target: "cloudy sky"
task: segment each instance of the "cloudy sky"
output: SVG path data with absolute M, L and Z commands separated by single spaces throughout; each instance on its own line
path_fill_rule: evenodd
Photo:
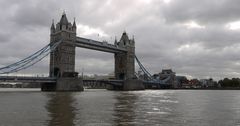
M 211 77 L 217 80 L 226 77 L 240 77 L 240 0 L 64 0 L 61 1 L 57 0 L 0 0 L 0 28 L 0 67 L 13 63 L 33 53 L 44 46 L 49 43 L 49 30 L 52 20 L 58 22 L 62 13 L 65 9 L 69 21 L 73 21 L 76 16 L 77 28 L 77 35 L 83 37 L 99 40 L 106 40 L 112 43 L 115 36 L 119 38 L 125 29 L 131 38 L 134 35 L 136 43 L 136 54 L 148 70 L 152 73 L 160 72 L 164 68 L 171 68 L 179 75 L 185 75 L 191 78 L 207 78 Z M 114 72 L 114 61 L 113 54 L 79 48 L 78 47 L 76 59 L 76 71 L 82 71 L 83 68 L 85 74 L 106 74 Z M 29 69 L 17 73 L 20 74 L 27 74 L 31 73 L 38 74 L 48 74 L 49 56 L 42 61 Z

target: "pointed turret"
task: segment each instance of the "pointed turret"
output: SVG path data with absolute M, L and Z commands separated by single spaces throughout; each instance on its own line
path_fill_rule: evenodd
M 54 20 L 52 20 L 51 31 L 51 33 L 54 33 L 55 31 L 55 27 Z
M 135 38 L 133 34 L 132 41 L 131 39 L 132 44 L 135 44 Z
M 74 20 L 72 28 L 75 33 L 77 28 L 75 21 L 75 17 L 74 16 Z
M 125 30 L 122 35 L 121 40 L 128 41 L 129 39 L 128 35 L 127 34 Z
M 63 12 L 63 13 L 60 20 L 56 25 L 56 31 L 55 29 L 56 32 L 64 30 L 66 31 L 70 31 L 76 33 L 77 27 L 75 20 L 75 19 L 74 17 L 74 22 L 73 23 L 69 22 L 68 21 L 67 17 L 65 12 Z
M 117 46 L 118 41 L 117 43 L 117 37 L 115 36 L 114 46 L 115 44 Z
M 129 39 L 128 35 L 127 35 L 126 31 L 124 31 L 121 37 L 120 42 L 123 46 L 128 45 L 130 40 Z
M 63 13 L 59 23 L 57 25 L 58 28 L 56 29 L 60 28 L 58 29 L 60 30 L 67 30 L 68 28 L 69 23 L 68 22 L 66 15 L 66 14 L 64 11 Z M 60 27 L 58 27 L 58 26 L 59 26 Z
M 76 28 L 75 18 L 74 17 L 73 28 Z
M 67 17 L 65 12 L 64 11 L 60 20 L 60 25 L 68 25 L 68 22 Z

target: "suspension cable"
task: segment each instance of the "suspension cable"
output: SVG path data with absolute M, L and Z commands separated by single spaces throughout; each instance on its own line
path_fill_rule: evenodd
M 146 69 L 139 60 L 135 54 L 135 58 L 140 68 L 144 73 L 145 74 L 147 75 L 148 79 L 152 80 L 152 76 Z
M 38 51 L 31 55 L 15 63 L 9 65 L 5 67 L 0 68 L 0 74 L 6 74 L 20 71 L 21 70 L 26 69 L 32 66 L 40 61 L 53 51 L 55 50 L 58 45 L 63 41 L 61 39 L 60 41 L 53 43 L 51 43 L 47 45 Z

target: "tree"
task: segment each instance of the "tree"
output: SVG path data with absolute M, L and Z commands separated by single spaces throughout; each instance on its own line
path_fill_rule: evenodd
M 224 78 L 223 80 L 219 80 L 219 82 L 218 82 L 221 86 L 222 87 L 240 87 L 240 79 L 238 78 L 231 78 L 233 79 Z

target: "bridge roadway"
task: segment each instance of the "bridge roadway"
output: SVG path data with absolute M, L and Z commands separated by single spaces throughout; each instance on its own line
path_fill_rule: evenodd
M 128 51 L 124 48 L 119 47 L 116 45 L 110 44 L 106 42 L 102 42 L 94 40 L 84 38 L 80 37 L 77 37 L 76 40 L 76 46 L 79 47 L 90 49 L 101 51 L 111 53 L 123 53 Z
M 0 76 L 0 82 L 15 82 L 32 83 L 36 82 L 39 83 L 55 83 L 57 79 L 58 78 L 46 77 L 30 77 L 24 76 Z M 111 85 L 119 87 L 123 86 L 124 81 L 122 80 L 104 80 L 88 79 L 84 79 L 83 81 L 83 85 L 87 86 L 88 85 L 93 85 L 100 84 Z M 143 81 L 144 84 L 147 89 L 158 89 L 171 88 L 171 85 L 165 84 L 160 84 L 159 82 L 147 81 Z
M 19 76 L 0 76 L 0 82 L 21 82 L 32 83 L 36 82 L 43 83 L 55 83 L 57 79 L 58 78 L 46 77 L 35 77 Z M 122 86 L 123 82 L 123 80 L 101 80 L 89 79 L 85 79 L 84 78 L 83 83 L 104 83 L 109 85 Z
M 56 78 L 46 77 L 35 77 L 19 76 L 0 76 L 0 82 L 30 82 L 28 83 L 37 82 L 44 83 L 44 82 L 48 83 L 52 83 L 56 82 Z

